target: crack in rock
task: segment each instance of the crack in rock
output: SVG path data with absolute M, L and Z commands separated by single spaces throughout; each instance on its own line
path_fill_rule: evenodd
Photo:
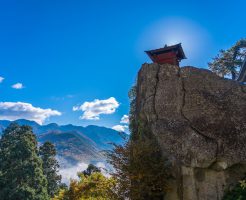
M 153 102 L 153 109 L 155 113 L 156 119 L 155 118 L 156 122 L 158 120 L 158 116 L 156 108 L 156 95 L 159 82 L 159 78 L 160 68 L 161 68 L 159 64 L 158 67 L 156 75 L 156 84 L 154 88 L 155 88 Z

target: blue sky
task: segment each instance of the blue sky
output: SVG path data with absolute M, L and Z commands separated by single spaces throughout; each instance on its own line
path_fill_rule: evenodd
M 235 41 L 246 36 L 245 20 L 246 16 L 244 9 L 246 5 L 245 0 L 231 1 L 214 1 L 210 0 L 204 1 L 157 1 L 144 1 L 118 1 L 112 0 L 96 1 L 34 0 L 4 1 L 0 0 L 0 77 L 4 78 L 0 84 L 0 118 L 13 119 L 18 116 L 29 118 L 36 117 L 39 122 L 47 123 L 54 122 L 61 124 L 66 124 L 70 123 L 84 126 L 92 124 L 110 127 L 120 124 L 121 117 L 129 112 L 129 103 L 127 94 L 129 89 L 135 80 L 137 72 L 143 62 L 150 62 L 149 58 L 145 55 L 144 50 L 161 47 L 165 44 L 182 43 L 188 59 L 182 62 L 181 66 L 188 65 L 206 68 L 209 60 L 221 49 L 230 47 Z M 86 112 L 90 115 L 96 112 L 96 114 L 86 119 L 81 109 L 83 104 Z M 29 113 L 25 113 L 25 109 L 29 110 Z M 84 102 L 92 102 L 85 105 Z M 21 102 L 26 104 L 15 104 Z

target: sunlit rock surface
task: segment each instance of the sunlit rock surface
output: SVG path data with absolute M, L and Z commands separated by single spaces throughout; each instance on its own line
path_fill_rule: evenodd
M 137 102 L 136 106 L 138 119 L 148 124 L 152 132 L 156 137 L 163 151 L 172 161 L 174 165 L 176 179 L 170 183 L 174 189 L 167 195 L 167 199 L 197 200 L 205 200 L 221 199 L 226 188 L 240 179 L 246 171 L 246 87 L 234 81 L 221 78 L 208 70 L 191 67 L 180 67 L 167 64 L 160 65 L 151 63 L 143 65 L 138 74 L 137 91 Z

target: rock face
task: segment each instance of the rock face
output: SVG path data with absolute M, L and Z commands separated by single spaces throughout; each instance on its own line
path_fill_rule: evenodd
M 163 153 L 171 159 L 176 169 L 175 178 L 171 183 L 173 190 L 165 197 L 170 200 L 217 200 L 222 199 L 224 190 L 241 178 L 246 171 L 246 86 L 234 81 L 221 78 L 208 70 L 191 67 L 180 67 L 167 64 L 160 65 L 154 64 L 144 64 L 138 74 L 136 107 L 138 119 L 147 124 L 157 139 L 162 149 Z

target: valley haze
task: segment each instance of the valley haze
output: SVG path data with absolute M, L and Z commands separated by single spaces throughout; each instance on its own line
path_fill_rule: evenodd
M 5 120 L 0 120 L 0 136 L 6 127 L 10 124 L 15 122 L 21 125 L 28 125 L 32 127 L 33 131 L 37 138 L 39 145 L 40 145 L 47 141 L 54 143 L 57 151 L 57 158 L 59 162 L 60 168 L 60 174 L 62 175 L 63 181 L 68 184 L 70 179 L 71 178 L 75 179 L 77 176 L 77 172 L 85 170 L 90 163 L 94 164 L 102 169 L 102 171 L 106 173 L 105 168 L 110 168 L 106 162 L 106 158 L 104 152 L 106 150 L 111 150 L 113 146 L 112 143 L 119 144 L 123 144 L 125 140 L 123 139 L 128 137 L 127 133 L 117 131 L 109 128 L 91 125 L 85 127 L 81 126 L 76 126 L 71 124 L 65 125 L 59 125 L 55 123 L 51 123 L 46 125 L 41 125 L 33 121 L 22 119 L 13 121 Z

